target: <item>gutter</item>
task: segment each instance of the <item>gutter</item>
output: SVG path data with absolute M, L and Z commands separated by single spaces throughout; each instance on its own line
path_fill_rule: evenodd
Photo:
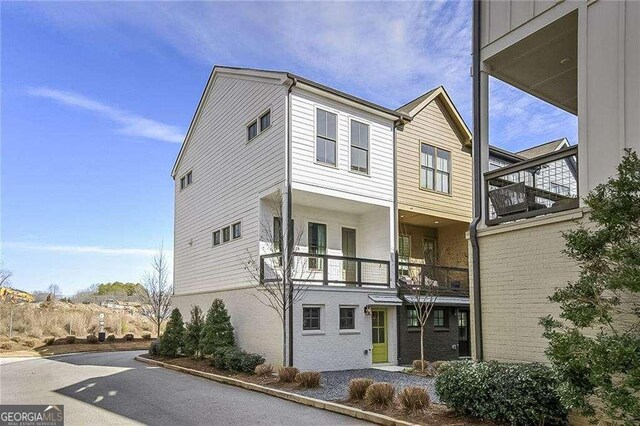
M 291 182 L 292 162 L 292 153 L 291 124 L 292 120 L 291 115 L 291 93 L 298 80 L 292 76 L 290 85 L 287 91 L 287 148 L 287 166 L 286 180 L 287 192 L 287 203 L 286 207 L 287 215 L 287 256 L 282 258 L 288 262 L 289 254 L 293 252 L 293 238 L 292 201 L 292 186 Z M 286 274 L 285 281 L 288 285 L 289 290 L 288 295 L 288 333 L 289 337 L 288 342 L 288 366 L 293 366 L 293 358 L 294 354 L 293 343 L 293 308 L 294 290 L 291 275 L 291 268 L 287 264 L 285 267 Z
M 480 37 L 480 20 L 481 0 L 474 0 L 473 7 L 472 66 L 473 108 L 473 131 L 474 137 L 472 142 L 473 164 L 474 173 L 473 178 L 473 209 L 474 217 L 469 229 L 472 248 L 473 301 L 474 311 L 474 328 L 476 360 L 481 361 L 483 357 L 482 330 L 481 299 L 480 272 L 480 258 L 477 227 L 482 218 L 482 184 L 481 137 L 481 109 L 480 88 L 481 84 Z

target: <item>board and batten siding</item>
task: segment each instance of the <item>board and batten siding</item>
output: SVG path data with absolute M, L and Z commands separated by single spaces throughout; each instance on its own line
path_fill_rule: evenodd
M 176 295 L 214 291 L 226 288 L 251 285 L 250 278 L 243 268 L 242 259 L 246 259 L 249 252 L 258 255 L 260 193 L 284 182 L 285 174 L 286 88 L 282 85 L 256 79 L 231 77 L 219 74 L 207 94 L 176 173 L 175 181 L 174 280 Z M 238 221 L 242 221 L 242 238 L 213 247 L 211 232 Z M 270 107 L 271 111 L 271 126 L 248 143 L 246 124 Z M 193 183 L 181 191 L 179 179 L 189 171 L 193 171 Z
M 298 183 L 324 189 L 340 191 L 347 197 L 351 194 L 367 197 L 371 200 L 381 200 L 393 203 L 393 138 L 394 124 L 392 120 L 386 120 L 365 112 L 296 88 L 291 94 L 292 120 L 292 179 L 294 184 Z M 315 160 L 316 120 L 316 107 L 338 115 L 338 119 L 336 167 L 318 164 Z M 350 171 L 350 119 L 368 124 L 370 131 L 370 149 L 369 174 L 367 175 Z
M 414 116 L 411 122 L 405 125 L 403 130 L 397 130 L 397 190 L 398 208 L 424 214 L 456 220 L 470 222 L 472 215 L 472 161 L 470 148 L 464 147 L 457 131 L 452 125 L 449 117 L 440 100 L 436 98 Z M 420 143 L 425 143 L 451 152 L 451 194 L 444 194 L 420 188 Z

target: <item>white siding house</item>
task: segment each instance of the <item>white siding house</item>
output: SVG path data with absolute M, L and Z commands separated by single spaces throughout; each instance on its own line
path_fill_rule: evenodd
M 174 302 L 187 317 L 191 304 L 200 304 L 204 311 L 216 296 L 224 300 L 229 310 L 239 346 L 247 350 L 265 354 L 269 362 L 282 363 L 282 325 L 276 312 L 257 301 L 256 275 L 246 271 L 246 263 L 263 255 L 265 286 L 277 271 L 278 254 L 285 248 L 274 241 L 275 227 L 288 223 L 287 215 L 290 210 L 294 234 L 299 235 L 292 247 L 296 261 L 291 275 L 295 285 L 309 288 L 292 310 L 292 362 L 298 368 L 322 370 L 368 367 L 374 362 L 396 363 L 395 292 L 394 264 L 396 211 L 394 201 L 394 127 L 406 117 L 398 113 L 288 73 L 221 67 L 215 67 L 205 90 L 173 170 L 175 192 Z M 288 208 L 274 212 L 273 203 L 282 194 Z

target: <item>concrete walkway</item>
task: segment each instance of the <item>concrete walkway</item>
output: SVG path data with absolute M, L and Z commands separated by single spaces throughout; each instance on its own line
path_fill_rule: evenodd
M 293 425 L 306 424 L 321 425 L 364 424 L 358 420 L 250 391 L 158 367 L 151 366 L 133 360 L 134 356 L 144 352 L 114 352 L 110 353 L 89 353 L 48 358 L 0 358 L 0 404 L 64 404 L 66 425 L 98 424 L 103 425 L 145 424 L 158 425 L 251 425 L 256 424 Z

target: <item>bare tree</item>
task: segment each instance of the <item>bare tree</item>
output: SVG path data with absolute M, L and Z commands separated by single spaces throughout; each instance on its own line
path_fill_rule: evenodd
M 137 293 L 139 299 L 142 306 L 141 310 L 143 315 L 151 320 L 156 327 L 157 331 L 157 337 L 160 338 L 160 331 L 162 323 L 170 316 L 171 299 L 173 288 L 169 281 L 169 271 L 168 260 L 161 244 L 157 253 L 153 255 L 151 262 L 151 271 L 146 271 L 142 279 L 142 284 Z
M 11 277 L 13 276 L 13 272 L 9 270 L 2 267 L 2 263 L 0 261 L 0 287 L 7 287 L 11 285 Z
M 250 274 L 250 278 L 255 290 L 254 295 L 261 303 L 275 311 L 280 319 L 283 333 L 282 350 L 283 365 L 287 365 L 287 313 L 291 307 L 304 298 L 308 289 L 308 285 L 301 282 L 295 283 L 294 273 L 299 280 L 308 269 L 305 265 L 306 261 L 294 255 L 295 247 L 299 246 L 303 233 L 302 228 L 295 229 L 283 222 L 286 200 L 281 191 L 278 191 L 267 203 L 271 211 L 271 216 L 263 216 L 260 221 L 263 240 L 269 247 L 272 255 L 263 259 L 262 264 L 260 257 L 247 250 L 247 258 L 241 260 L 244 267 Z M 294 251 L 287 248 L 293 247 Z
M 55 284 L 51 284 L 47 289 L 53 300 L 58 299 L 61 294 L 61 289 L 59 285 Z

